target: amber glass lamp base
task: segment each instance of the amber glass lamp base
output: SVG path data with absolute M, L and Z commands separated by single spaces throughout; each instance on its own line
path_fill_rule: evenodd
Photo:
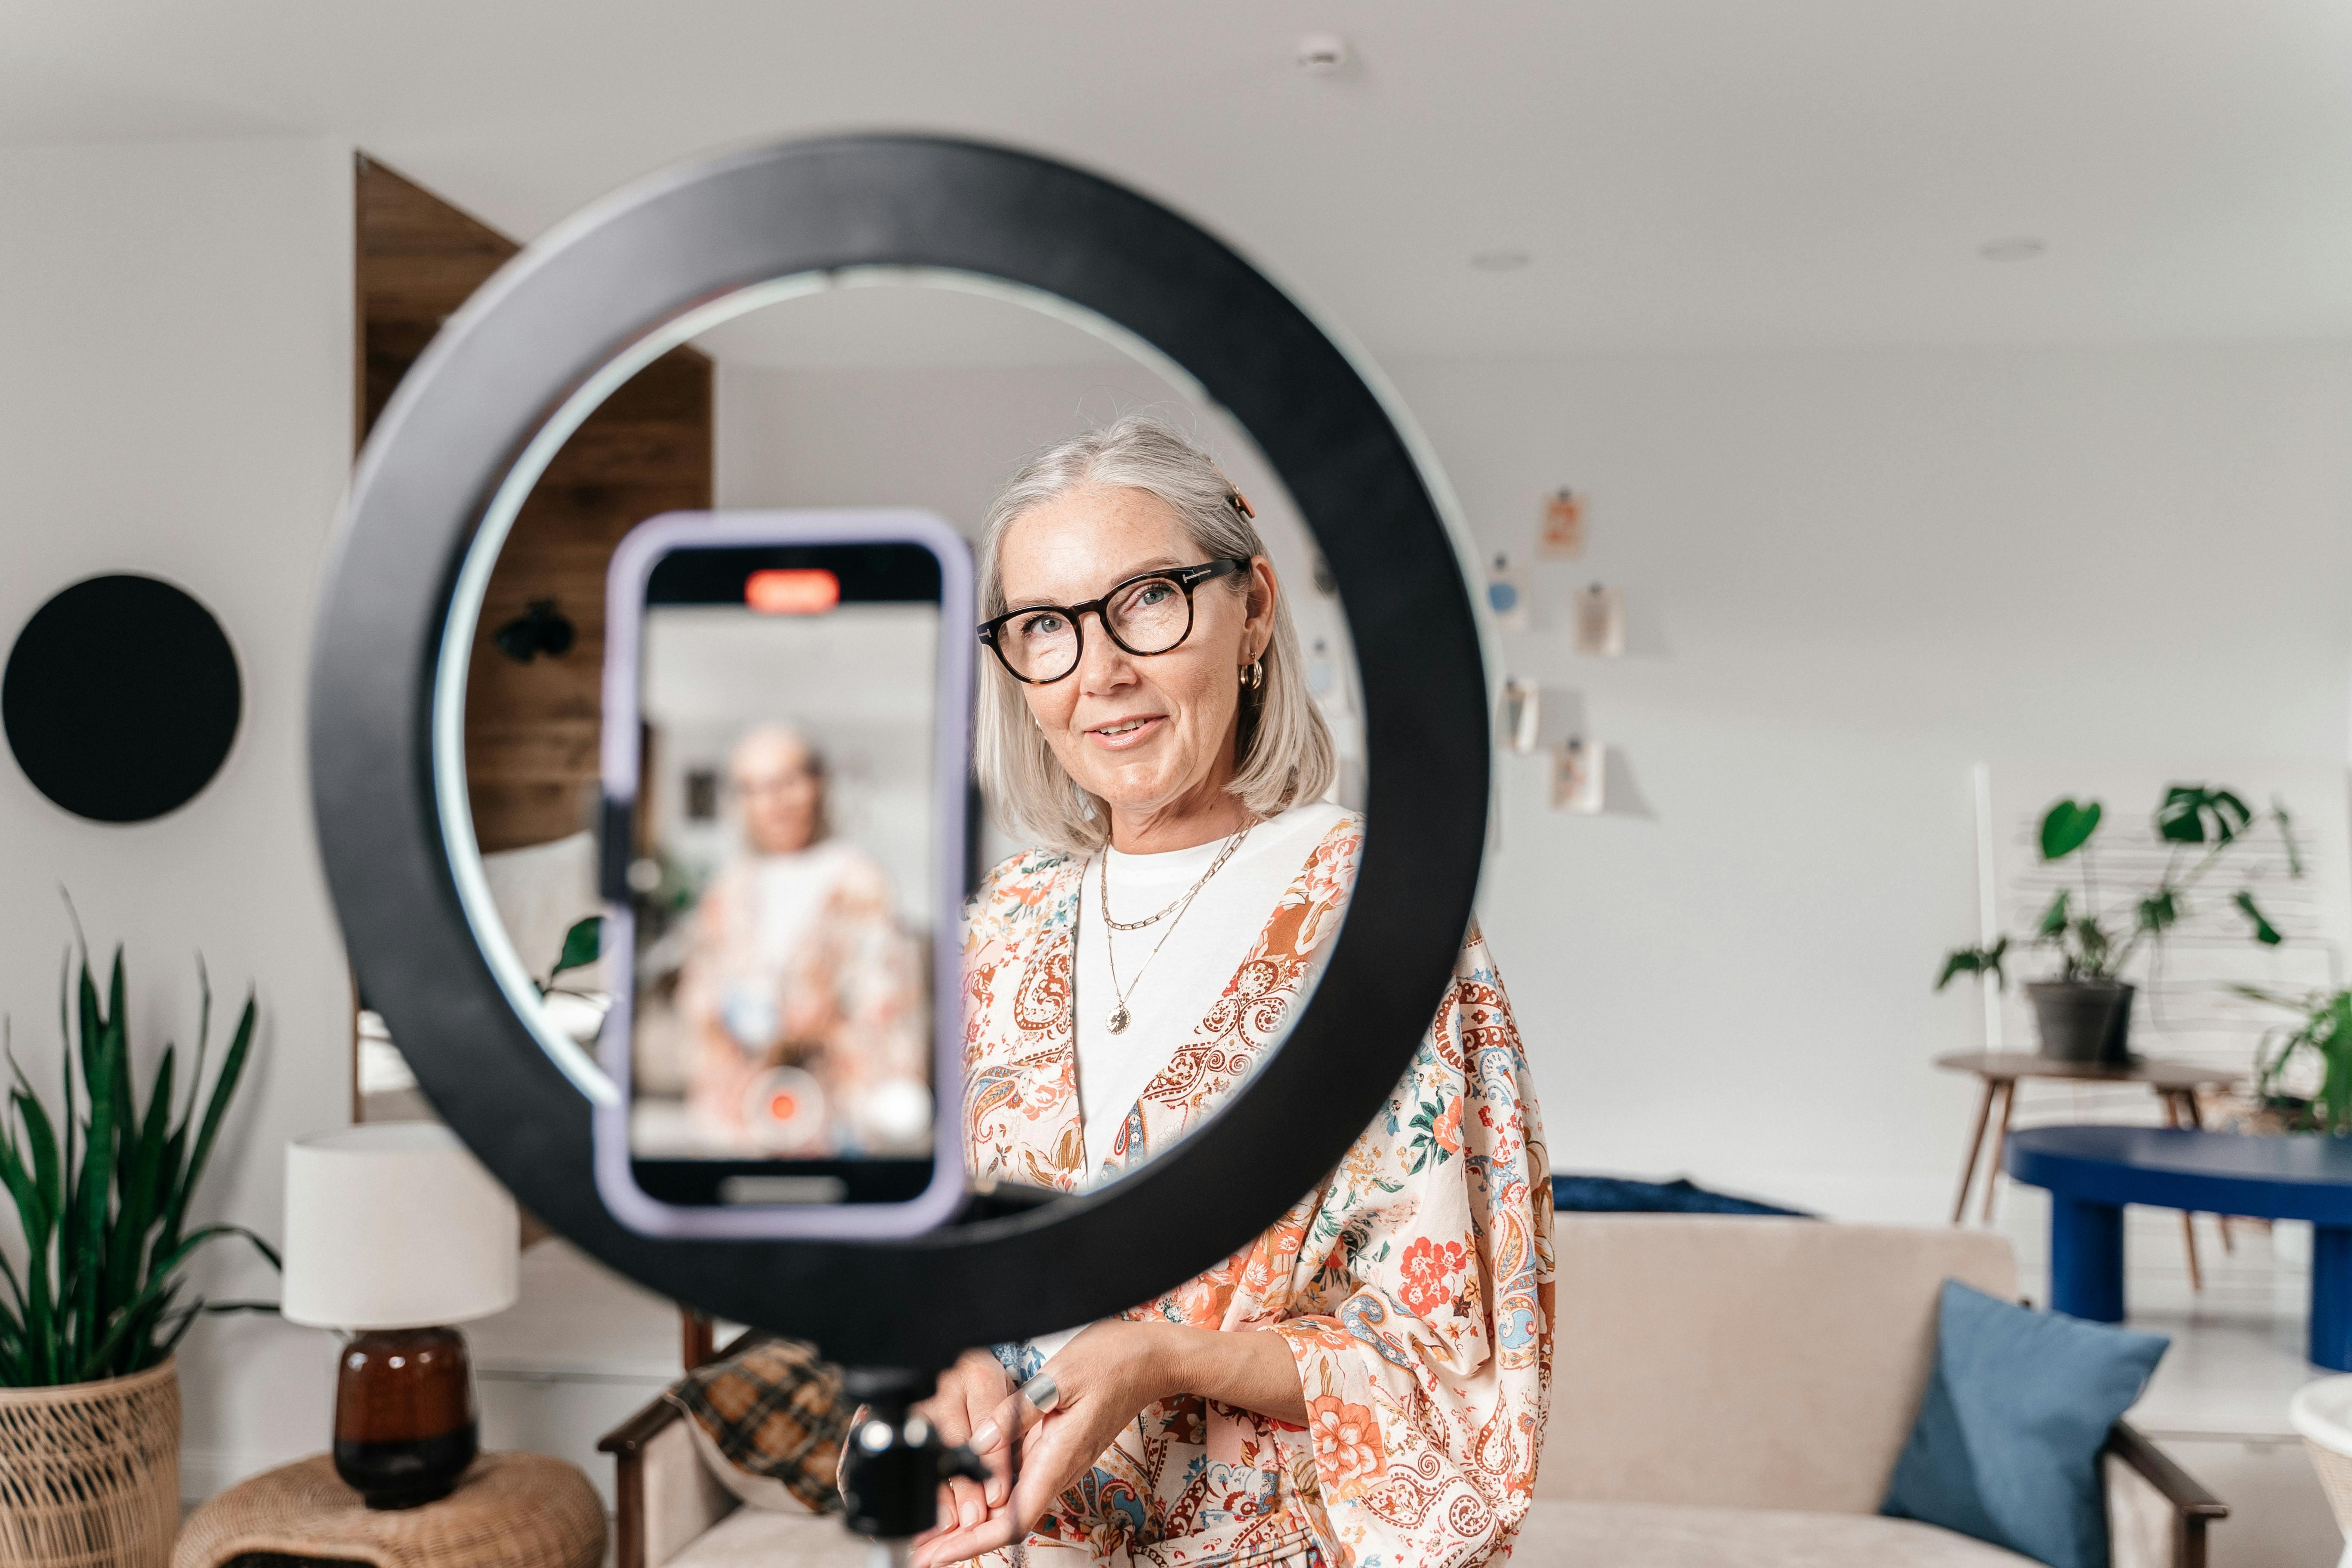
M 463 1336 L 452 1327 L 359 1332 L 342 1349 L 338 1383 L 332 1454 L 337 1473 L 374 1510 L 416 1507 L 446 1496 L 478 1452 L 478 1434 L 468 1355 Z

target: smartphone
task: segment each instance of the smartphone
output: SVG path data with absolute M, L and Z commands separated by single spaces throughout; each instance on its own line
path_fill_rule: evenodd
M 943 520 L 924 511 L 862 510 L 667 513 L 636 526 L 621 542 L 608 570 L 601 773 L 604 983 L 614 996 L 597 1046 L 620 1097 L 595 1113 L 595 1173 L 603 1202 L 622 1223 L 646 1235 L 733 1237 L 899 1237 L 943 1224 L 962 1199 L 960 910 L 970 882 L 970 739 L 976 611 L 970 547 Z

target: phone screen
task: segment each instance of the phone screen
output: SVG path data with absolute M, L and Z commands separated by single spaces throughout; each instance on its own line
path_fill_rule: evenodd
M 911 1204 L 933 1185 L 939 1109 L 939 958 L 955 943 L 963 865 L 964 755 L 943 756 L 940 707 L 960 689 L 943 672 L 944 618 L 942 560 L 935 546 L 914 541 L 823 543 L 695 542 L 689 532 L 629 569 L 616 557 L 614 592 L 635 588 L 635 647 L 607 650 L 634 663 L 635 792 L 608 807 L 607 839 L 625 833 L 629 980 L 623 1043 L 606 1033 L 607 1062 L 625 1070 L 629 1184 L 660 1208 L 796 1208 L 848 1204 Z

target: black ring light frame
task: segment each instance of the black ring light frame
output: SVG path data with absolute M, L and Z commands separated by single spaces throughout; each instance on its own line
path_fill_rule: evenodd
M 1026 153 L 951 140 L 874 135 L 792 143 L 709 162 L 649 180 L 577 216 L 526 249 L 454 316 L 401 385 L 363 453 L 317 626 L 310 714 L 314 803 L 324 860 L 354 965 L 438 1111 L 528 1209 L 616 1270 L 717 1315 L 809 1339 L 845 1363 L 938 1368 L 964 1348 L 1107 1317 L 1182 1281 L 1246 1244 L 1329 1170 L 1391 1091 L 1425 1031 L 1468 926 L 1484 845 L 1488 786 L 1487 685 L 1460 555 L 1407 439 L 1346 354 L 1286 295 L 1222 242 L 1160 205 L 1101 178 Z M 462 795 L 449 692 L 479 600 L 477 531 L 552 417 L 617 361 L 698 307 L 779 279 L 873 266 L 947 269 L 1055 295 L 1117 325 L 1177 364 L 1249 432 L 1295 498 L 1337 580 L 1359 658 L 1370 755 L 1367 837 L 1351 906 L 1324 975 L 1288 1037 L 1202 1128 L 1136 1173 L 1097 1192 L 901 1241 L 662 1241 L 625 1229 L 603 1209 L 592 1174 L 591 1102 L 519 1012 L 465 911 L 452 843 L 471 844 Z

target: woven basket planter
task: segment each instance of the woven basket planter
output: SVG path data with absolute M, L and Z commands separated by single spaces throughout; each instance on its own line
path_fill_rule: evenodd
M 181 1411 L 175 1367 L 170 1363 L 122 1378 L 55 1387 L 0 1389 L 0 1565 L 10 1568 L 166 1568 L 179 1519 L 178 1458 Z

